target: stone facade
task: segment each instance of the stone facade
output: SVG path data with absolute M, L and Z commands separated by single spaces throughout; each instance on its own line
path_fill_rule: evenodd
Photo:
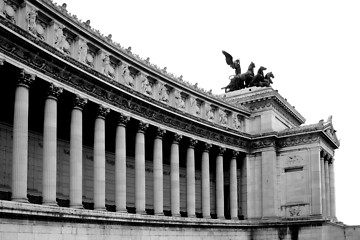
M 335 203 L 334 152 L 340 146 L 331 119 L 310 125 L 304 125 L 305 118 L 272 88 L 249 88 L 218 97 L 177 77 L 143 59 L 91 28 L 90 22 L 81 22 L 67 12 L 66 5 L 58 6 L 50 1 L 16 1 L 0 0 L 0 73 L 2 84 L 0 91 L 0 103 L 3 111 L 0 117 L 0 239 L 37 239 L 41 238 L 74 239 L 163 239 L 167 238 L 218 239 L 357 239 L 358 228 L 345 226 L 337 222 Z

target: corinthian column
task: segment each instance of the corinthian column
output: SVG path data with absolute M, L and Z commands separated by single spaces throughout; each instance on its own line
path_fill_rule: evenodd
M 30 74 L 22 70 L 19 77 L 15 93 L 14 118 L 13 136 L 12 175 L 12 200 L 20 202 L 28 202 L 27 195 L 27 180 L 28 154 L 28 119 L 29 97 L 29 88 L 31 84 L 35 79 L 36 76 L 34 74 Z
M 233 151 L 233 156 L 231 160 L 230 161 L 230 213 L 231 219 L 238 219 L 238 200 L 237 181 L 237 161 L 236 159 L 239 153 L 238 151 Z
M 50 205 L 57 206 L 56 197 L 56 184 L 57 156 L 57 102 L 58 96 L 62 93 L 63 89 L 54 85 L 55 84 L 50 84 L 48 91 L 48 95 L 45 104 L 44 120 L 43 143 L 43 175 L 42 182 L 42 203 L 45 205 Z
M 180 187 L 179 156 L 179 142 L 182 138 L 182 135 L 176 134 L 175 132 L 173 141 L 171 147 L 170 167 L 171 167 L 170 173 L 171 197 L 171 210 L 172 216 L 180 216 Z
M 195 217 L 195 203 L 196 205 L 195 198 L 195 154 L 194 150 L 196 143 L 197 145 L 197 140 L 189 138 L 189 145 L 187 151 L 186 171 L 187 187 L 187 213 L 188 217 Z
M 321 169 L 321 191 L 322 209 L 322 216 L 327 216 L 326 195 L 326 180 L 325 175 L 324 156 L 322 152 L 320 159 Z
M 115 162 L 115 197 L 116 211 L 121 212 L 127 212 L 126 205 L 126 125 L 130 118 L 129 116 L 126 116 L 120 113 L 116 134 Z
M 83 173 L 82 164 L 83 152 L 82 137 L 83 139 L 82 111 L 88 100 L 77 95 L 76 95 L 73 103 L 73 107 L 71 115 L 70 138 L 70 207 L 75 208 L 82 208 L 82 197 Z
M 145 188 L 145 180 L 146 182 L 145 175 L 145 132 L 149 125 L 148 124 L 141 121 L 140 121 L 138 126 L 138 130 L 136 135 L 135 150 L 135 204 L 136 212 L 141 214 L 145 214 L 145 203 L 146 205 L 145 198 L 146 191 Z
M 162 129 L 158 128 L 154 142 L 153 168 L 153 175 L 154 197 L 154 213 L 157 215 L 163 215 L 163 157 L 162 138 L 166 131 Z
M 202 155 L 202 169 L 201 173 L 202 177 L 202 212 L 203 218 L 211 218 L 210 213 L 210 178 L 209 157 L 209 151 L 212 146 L 211 144 L 205 143 L 204 149 Z
M 329 172 L 330 190 L 330 215 L 332 218 L 336 218 L 336 214 L 335 197 L 335 184 L 334 167 L 334 159 L 331 159 L 330 163 L 329 161 Z
M 95 122 L 94 141 L 94 197 L 93 195 L 94 201 L 94 210 L 105 210 L 105 186 L 106 188 L 105 180 L 106 182 L 105 173 L 105 166 L 106 162 L 105 155 L 105 119 L 107 115 L 110 111 L 110 109 L 103 106 L 99 105 L 97 114 Z
M 223 219 L 224 217 L 224 184 L 223 165 L 223 155 L 226 149 L 221 147 L 219 147 L 219 151 L 218 155 L 216 159 L 216 210 L 217 218 L 219 219 Z
M 325 175 L 326 187 L 325 185 L 326 191 L 326 196 L 327 216 L 330 216 L 331 211 L 330 204 L 330 184 L 329 167 L 329 158 L 331 157 L 326 157 L 325 160 Z

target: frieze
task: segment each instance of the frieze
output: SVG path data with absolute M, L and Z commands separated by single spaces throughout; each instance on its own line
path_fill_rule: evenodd
M 226 138 L 221 135 L 226 133 L 213 132 L 210 127 L 197 127 L 193 121 L 208 124 L 210 123 L 205 120 L 200 118 L 170 107 L 166 104 L 144 95 L 130 89 L 123 85 L 110 79 L 99 72 L 75 60 L 56 51 L 50 46 L 39 41 L 36 37 L 12 24 L 7 24 L 13 29 L 44 48 L 65 60 L 89 72 L 95 76 L 102 79 L 131 94 L 136 95 L 149 102 L 159 105 L 180 115 L 185 115 L 193 120 L 187 120 L 163 110 L 159 110 L 157 107 L 146 104 L 148 106 L 143 106 L 139 99 L 132 98 L 132 97 L 119 91 L 115 93 L 113 88 L 109 89 L 105 89 L 95 84 L 100 84 L 102 82 L 92 83 L 88 76 L 79 73 L 78 75 L 72 72 L 72 68 L 57 59 L 53 59 L 44 52 L 40 52 L 34 53 L 22 46 L 16 45 L 15 42 L 0 36 L 0 52 L 10 56 L 14 59 L 27 65 L 47 75 L 76 89 L 84 92 L 101 100 L 110 104 L 124 108 L 129 111 L 142 116 L 150 117 L 155 120 L 161 120 L 160 123 L 185 132 L 216 141 L 220 141 L 220 135 L 224 142 Z M 229 137 L 235 143 L 239 136 L 237 131 L 224 127 L 224 131 L 237 134 Z M 232 146 L 239 147 L 247 145 L 247 140 L 239 140 L 241 144 L 238 142 Z M 181 128 L 180 124 L 182 121 L 186 128 Z M 219 128 L 223 127 L 214 124 L 210 124 Z M 1 24 L 5 20 L 0 20 Z
M 290 137 L 288 137 L 284 139 L 280 139 L 277 141 L 277 145 L 282 148 L 296 146 L 305 144 L 318 143 L 320 142 L 320 136 L 314 134 L 310 135 L 306 134 L 308 135 L 301 135 Z
M 253 149 L 265 148 L 270 147 L 276 147 L 276 143 L 275 139 L 271 138 L 265 138 L 263 139 L 255 140 L 250 143 L 250 147 Z

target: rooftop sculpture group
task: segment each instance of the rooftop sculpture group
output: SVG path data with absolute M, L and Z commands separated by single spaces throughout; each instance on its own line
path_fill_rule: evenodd
M 259 68 L 255 76 L 254 73 L 255 63 L 251 62 L 246 73 L 241 73 L 240 60 L 238 59 L 234 61 L 232 56 L 228 53 L 226 51 L 222 51 L 226 58 L 226 63 L 234 69 L 235 69 L 235 75 L 229 76 L 230 82 L 227 86 L 222 88 L 226 93 L 229 92 L 255 86 L 258 87 L 268 87 L 273 83 L 271 79 L 275 77 L 272 72 L 268 72 L 264 77 L 263 71 L 267 69 L 262 66 Z

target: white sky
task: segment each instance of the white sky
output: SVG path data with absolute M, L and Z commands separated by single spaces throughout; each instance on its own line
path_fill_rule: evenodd
M 220 88 L 227 85 L 229 75 L 234 74 L 234 70 L 227 66 L 220 50 L 227 50 L 235 59 L 240 58 L 242 72 L 246 70 L 252 60 L 256 65 L 255 72 L 260 66 L 264 66 L 275 75 L 273 87 L 285 98 L 307 119 L 306 124 L 316 123 L 322 119 L 327 120 L 329 115 L 333 115 L 333 123 L 342 144 L 335 154 L 336 193 L 337 217 L 346 224 L 360 225 L 358 205 L 360 201 L 360 159 L 356 151 L 359 146 L 359 128 L 356 123 L 360 118 L 357 96 L 359 92 L 360 24 L 360 5 L 357 0 L 351 1 L 284 1 L 273 0 L 269 1 L 192 0 L 172 1 L 151 0 L 111 1 L 67 0 L 62 2 L 55 0 L 59 5 L 66 1 L 68 11 L 84 21 L 91 19 L 91 25 L 105 35 L 112 34 L 112 39 L 125 47 L 132 46 L 132 52 L 143 58 L 150 57 L 150 62 L 178 76 L 183 75 L 185 80 L 210 90 L 217 94 L 223 93 Z

